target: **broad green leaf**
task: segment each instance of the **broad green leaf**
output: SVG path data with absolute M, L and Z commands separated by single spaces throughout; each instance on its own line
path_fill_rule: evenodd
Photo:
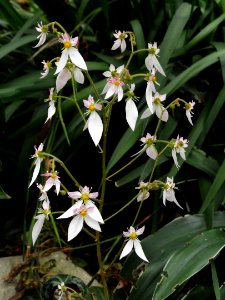
M 167 262 L 162 272 L 162 277 L 155 290 L 152 300 L 164 300 L 171 294 L 183 283 L 192 276 L 197 273 L 209 263 L 210 259 L 215 258 L 225 245 L 225 236 L 224 232 L 219 229 L 213 229 L 202 233 L 189 242 L 185 247 L 174 252 Z
M 9 43 L 1 47 L 0 52 L 0 59 L 1 59 L 5 56 L 13 51 L 14 51 L 20 47 L 30 43 L 31 42 L 36 40 L 36 36 L 34 35 L 27 35 L 22 37 L 18 40 L 12 41 Z
M 225 20 L 225 14 L 223 14 L 211 22 L 200 31 L 190 42 L 180 49 L 175 52 L 173 56 L 174 57 L 176 57 L 185 53 L 193 47 L 200 42 L 205 38 L 213 31 L 218 28 L 219 24 Z
M 99 300 L 105 300 L 106 298 L 105 299 L 103 288 L 99 287 L 91 287 L 89 290 L 90 293 L 92 297 L 90 300 L 94 299 Z M 112 293 L 109 290 L 109 300 L 119 300 L 122 298 L 119 298 L 116 294 Z
M 210 287 L 199 285 L 198 285 L 189 290 L 189 292 L 180 300 L 200 300 L 198 299 L 205 300 L 211 300 L 213 298 L 214 294 L 212 288 Z
M 150 263 L 146 265 L 146 269 L 139 278 L 136 285 L 132 290 L 128 300 L 135 300 L 145 295 L 146 299 L 151 299 L 157 283 L 160 279 L 160 274 L 165 264 L 174 252 L 185 247 L 186 244 L 196 236 L 208 230 L 203 215 L 184 215 L 186 216 L 177 218 L 163 227 L 155 233 L 142 240 L 143 249 Z M 127 258 L 121 271 L 121 276 L 128 280 L 131 278 L 133 272 L 137 269 L 141 262 L 137 255 L 134 253 Z M 212 228 L 223 228 L 225 225 L 225 212 L 216 212 L 213 216 L 213 221 Z
M 202 206 L 199 212 L 202 213 L 203 213 L 208 206 L 215 200 L 216 194 L 217 194 L 224 183 L 225 179 L 225 171 L 224 173 L 225 167 L 225 158 L 219 169 L 209 190 Z

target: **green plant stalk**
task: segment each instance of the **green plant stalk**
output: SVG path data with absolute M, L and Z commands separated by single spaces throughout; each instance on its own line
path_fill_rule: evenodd
M 80 113 L 81 116 L 85 124 L 86 124 L 86 120 L 82 111 L 79 105 L 77 100 L 76 93 L 75 81 L 73 75 L 71 77 L 72 83 L 73 93 L 74 101 L 79 113 Z
M 62 114 L 61 103 L 61 96 L 58 100 L 58 112 L 60 121 L 65 135 L 66 139 L 68 143 L 69 146 L 70 144 L 70 142 L 68 134 L 66 128 L 63 118 Z
M 92 86 L 95 93 L 98 99 L 101 99 L 101 97 L 97 89 L 96 88 L 96 87 L 91 77 L 92 76 L 90 76 L 88 71 L 85 71 L 85 73 L 91 85 Z
M 67 174 L 72 180 L 79 189 L 81 186 L 78 182 L 70 172 L 62 161 L 55 156 L 51 154 L 46 152 L 42 152 L 43 155 L 48 157 L 52 157 L 56 162 L 58 162 L 65 171 Z
M 62 247 L 62 246 L 60 238 L 58 231 L 57 226 L 54 219 L 53 215 L 50 213 L 49 216 L 50 214 L 50 218 L 53 228 L 54 231 L 58 242 L 60 247 L 61 249 Z
M 212 260 L 214 259 L 210 260 L 211 269 L 212 277 L 213 286 L 216 299 L 217 300 L 222 300 L 221 297 L 220 291 L 219 282 L 216 269 L 214 260 Z

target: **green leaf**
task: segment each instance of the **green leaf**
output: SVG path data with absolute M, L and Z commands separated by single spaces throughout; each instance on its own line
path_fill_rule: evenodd
M 157 283 L 160 279 L 160 275 L 165 264 L 174 252 L 185 247 L 187 243 L 200 234 L 208 230 L 207 228 L 204 215 L 184 215 L 186 216 L 177 218 L 163 227 L 155 233 L 142 240 L 143 249 L 150 263 L 146 265 L 146 269 L 139 278 L 136 284 L 136 287 L 132 289 L 129 300 L 136 300 L 145 295 L 146 299 L 151 299 Z M 120 275 L 127 280 L 131 279 L 132 274 L 138 273 L 138 267 L 141 262 L 140 258 L 134 253 L 132 253 L 125 262 Z M 225 225 L 225 212 L 216 212 L 213 216 L 212 228 L 223 228 Z
M 1 186 L 0 187 L 0 199 L 11 199 L 11 196 L 10 196 L 6 193 L 5 192 Z
M 189 242 L 185 247 L 174 252 L 167 262 L 162 272 L 162 277 L 155 290 L 152 300 L 163 300 L 171 294 L 183 283 L 192 276 L 197 273 L 209 263 L 210 259 L 214 258 L 222 249 L 225 245 L 225 237 L 224 232 L 218 229 L 214 229 L 205 232 L 199 235 Z
M 105 300 L 105 298 L 103 288 L 99 287 L 92 287 L 89 289 L 91 296 L 92 294 L 92 298 L 91 299 L 101 300 Z M 109 290 L 109 300 L 120 300 L 120 299 L 116 294 L 112 293 Z

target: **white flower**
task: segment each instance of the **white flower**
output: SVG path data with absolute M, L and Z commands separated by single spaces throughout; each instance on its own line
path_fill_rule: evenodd
M 55 88 L 50 88 L 49 91 L 50 91 L 49 98 L 45 100 L 48 101 L 49 101 L 48 114 L 47 118 L 46 119 L 45 123 L 52 118 L 56 111 L 55 102 L 53 99 L 54 89 Z
M 41 174 L 42 176 L 47 177 L 48 177 L 48 178 L 45 183 L 45 185 L 43 191 L 46 192 L 53 186 L 57 187 L 56 188 L 57 195 L 59 194 L 60 188 L 60 184 L 61 184 L 59 179 L 60 177 L 59 178 L 58 173 L 57 171 L 53 171 L 51 172 L 47 172 L 43 174 Z
M 155 84 L 159 85 L 158 81 L 157 83 L 156 73 L 156 69 L 154 68 L 152 68 L 150 75 L 149 73 L 147 79 L 146 96 L 146 101 L 149 108 L 152 113 L 153 113 L 153 100 L 152 93 L 156 93 Z
M 59 298 L 56 300 L 61 300 L 64 293 L 67 289 L 64 282 L 60 282 L 62 283 L 58 284 L 56 292 L 57 290 Z
M 78 42 L 78 37 L 74 38 L 69 37 L 66 33 L 62 34 L 62 38 L 59 39 L 59 43 L 60 42 L 64 44 L 64 49 L 62 52 L 62 54 L 58 63 L 57 68 L 55 74 L 57 74 L 63 70 L 67 63 L 69 57 L 71 61 L 71 62 L 81 69 L 87 70 L 87 67 L 85 62 L 83 58 L 76 47 Z
M 131 129 L 134 131 L 136 123 L 138 116 L 138 110 L 135 103 L 133 99 L 134 95 L 135 84 L 131 84 L 130 90 L 127 92 L 128 96 L 128 99 L 126 101 L 125 112 L 126 110 L 126 119 Z
M 145 228 L 145 226 L 144 226 L 137 230 L 136 231 L 134 227 L 130 226 L 130 227 L 127 232 L 123 232 L 123 236 L 127 238 L 128 238 L 128 240 L 120 256 L 120 259 L 124 257 L 129 254 L 132 251 L 133 247 L 135 251 L 138 256 L 142 259 L 147 262 L 149 262 L 143 251 L 140 240 L 139 241 L 138 236 L 142 234 Z
M 50 62 L 46 62 L 45 60 L 42 61 L 43 67 L 43 73 L 42 71 L 40 79 L 43 79 L 44 78 L 48 75 L 51 64 Z
M 145 64 L 148 70 L 151 71 L 153 67 L 164 76 L 166 76 L 157 58 L 158 54 L 160 50 L 161 49 L 157 48 L 157 44 L 156 42 L 152 43 L 154 44 L 148 43 L 148 51 L 149 53 L 146 59 L 145 60 Z
M 70 64 L 70 66 L 65 68 L 59 72 L 59 73 L 56 79 L 56 87 L 57 93 L 65 86 L 69 79 L 71 79 L 72 75 L 73 74 L 75 81 L 81 84 L 85 83 L 84 82 L 84 76 L 80 68 L 79 68 L 74 65 Z M 56 65 L 58 65 L 58 62 L 56 62 Z
M 44 186 L 43 188 L 42 184 L 37 184 L 37 188 L 38 188 L 41 194 L 39 198 L 39 201 L 49 201 L 49 199 L 46 191 L 44 191 Z
M 185 160 L 186 159 L 185 154 L 185 148 L 189 147 L 188 146 L 188 142 L 187 139 L 183 139 L 183 137 L 179 137 L 179 135 L 178 135 L 176 140 L 174 144 L 174 148 L 172 150 L 172 156 L 175 164 L 178 169 L 179 167 L 179 165 L 177 159 L 177 154 L 178 152 L 183 160 Z
M 137 200 L 139 202 L 145 200 L 150 196 L 149 190 L 148 186 L 149 188 L 149 184 L 148 182 L 146 183 L 142 181 L 141 180 L 138 187 L 135 187 L 135 189 L 139 189 L 140 190 L 138 195 Z
M 121 48 L 121 52 L 124 52 L 126 49 L 126 44 L 125 37 L 126 39 L 128 35 L 127 35 L 125 31 L 121 32 L 122 31 L 115 31 L 115 33 L 113 34 L 116 39 L 114 42 L 113 46 L 112 46 L 111 50 L 115 50 L 119 48 L 120 46 Z
M 59 217 L 58 218 L 58 219 L 67 218 L 74 216 L 72 220 L 69 225 L 68 232 L 68 241 L 72 240 L 74 238 L 79 234 L 82 229 L 84 222 L 90 227 L 95 230 L 101 232 L 101 229 L 99 223 L 104 223 L 99 211 L 94 208 L 96 208 L 91 201 L 85 205 L 83 204 L 83 200 L 81 200 L 76 203 L 63 214 Z
M 50 212 L 50 202 L 46 200 L 42 202 L 42 209 L 39 209 L 39 214 L 34 218 L 37 219 L 37 220 L 33 227 L 32 232 L 32 237 L 33 245 L 34 245 L 42 229 L 45 219 L 49 220 L 48 219 L 48 216 Z
M 165 101 L 166 97 L 166 94 L 160 95 L 157 91 L 152 99 L 152 112 L 149 108 L 149 107 L 144 111 L 141 117 L 141 119 L 147 118 L 148 117 L 154 113 L 156 113 L 157 117 L 162 120 L 162 121 L 167 122 L 168 118 L 169 117 L 168 112 L 161 103 L 161 102 Z
M 123 91 L 122 87 L 124 86 L 124 82 L 118 77 L 113 77 L 109 79 L 108 78 L 107 83 L 102 92 L 102 94 L 105 94 L 106 92 L 105 99 L 107 99 L 114 95 L 114 94 L 118 96 L 118 101 L 121 101 L 123 97 Z
M 171 178 L 167 177 L 167 180 L 163 188 L 163 204 L 166 205 L 166 200 L 171 201 L 169 202 L 173 202 L 178 206 L 183 209 L 179 204 L 176 199 L 174 190 L 175 186 L 175 183 L 173 182 L 173 178 Z
M 103 130 L 103 124 L 101 119 L 99 115 L 96 111 L 96 110 L 100 110 L 102 109 L 102 105 L 98 103 L 96 103 L 91 95 L 89 95 L 88 100 L 83 100 L 84 106 L 89 109 L 87 113 L 90 114 L 88 119 L 85 125 L 84 130 L 87 128 L 96 147 L 98 145 L 100 140 L 102 136 Z
M 41 34 L 36 37 L 40 40 L 38 42 L 33 48 L 39 47 L 45 43 L 48 32 L 48 26 L 44 25 L 43 26 L 41 21 L 40 24 L 39 22 L 36 28 L 35 26 L 36 30 L 37 31 Z
M 154 146 L 154 142 L 156 139 L 156 137 L 152 136 L 148 133 L 147 133 L 146 137 L 142 137 L 140 140 L 143 144 L 141 146 L 143 145 L 143 149 L 142 147 L 141 152 L 144 148 L 146 150 L 146 154 L 151 158 L 154 160 L 155 160 L 158 154 L 158 153 L 155 147 Z
M 105 71 L 103 74 L 104 76 L 109 78 L 114 77 L 120 77 L 120 75 L 123 69 L 124 69 L 124 65 L 117 67 L 119 68 L 114 68 L 116 67 L 112 64 L 110 64 L 109 71 Z
M 42 154 L 43 150 L 43 143 L 41 143 L 38 148 L 34 147 L 35 149 L 35 154 L 30 158 L 36 158 L 34 162 L 35 167 L 33 173 L 31 181 L 29 185 L 29 187 L 33 184 L 37 177 L 39 173 L 40 169 L 41 162 L 42 162 L 44 158 Z
M 188 119 L 188 121 L 189 121 L 191 125 L 193 125 L 192 120 L 193 111 L 192 111 L 194 107 L 195 103 L 193 100 L 192 101 L 186 104 L 185 107 L 186 111 L 186 115 Z

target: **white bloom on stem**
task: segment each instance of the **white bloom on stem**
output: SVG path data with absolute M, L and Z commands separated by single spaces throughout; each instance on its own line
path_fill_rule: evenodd
M 98 103 L 96 103 L 91 95 L 89 95 L 88 100 L 83 100 L 84 106 L 88 109 L 87 113 L 89 114 L 89 117 L 84 128 L 84 131 L 87 127 L 93 141 L 94 141 L 95 146 L 97 146 L 102 136 L 103 130 L 103 124 L 101 119 L 99 115 L 96 111 L 96 110 L 100 110 L 102 109 L 102 105 Z
M 51 63 L 47 61 L 47 63 L 44 59 L 42 62 L 43 66 L 43 72 L 41 72 L 41 76 L 40 79 L 41 79 L 45 78 L 48 74 L 51 66 Z
M 127 238 L 128 238 L 127 242 L 120 256 L 120 260 L 131 252 L 133 248 L 138 256 L 142 259 L 147 262 L 149 262 L 143 251 L 140 240 L 139 241 L 138 236 L 142 234 L 144 232 L 145 226 L 144 226 L 139 229 L 135 230 L 135 228 L 131 226 L 130 227 L 127 232 L 123 232 L 123 236 Z
M 137 153 L 139 153 L 144 150 L 145 150 L 147 155 L 154 160 L 155 160 L 158 154 L 158 153 L 154 145 L 154 143 L 156 139 L 156 137 L 151 135 L 148 133 L 147 132 L 146 137 L 142 137 L 140 140 L 142 143 L 143 148 Z
M 33 184 L 36 179 L 38 175 L 40 170 L 41 162 L 42 162 L 44 158 L 42 154 L 43 150 L 43 143 L 41 143 L 38 148 L 34 147 L 35 151 L 35 154 L 30 158 L 35 158 L 34 164 L 35 166 L 32 177 L 31 181 L 29 185 L 29 187 Z
M 155 74 L 156 74 L 156 69 L 154 68 L 153 67 L 150 74 L 148 74 L 147 79 L 146 96 L 146 101 L 149 108 L 152 113 L 153 113 L 153 100 L 152 93 L 156 93 L 155 84 L 159 85 L 158 81 L 157 83 L 157 78 Z
M 59 40 L 60 43 L 63 43 L 64 47 L 64 49 L 62 52 L 62 54 L 59 61 L 57 65 L 57 68 L 55 74 L 57 74 L 63 70 L 66 65 L 69 58 L 70 58 L 71 62 L 81 69 L 87 70 L 87 67 L 85 62 L 83 58 L 79 52 L 77 48 L 78 41 L 78 37 L 73 38 L 68 36 L 65 32 Z
M 56 79 L 56 89 L 57 93 L 66 85 L 69 79 L 71 79 L 72 76 L 72 74 L 75 80 L 75 81 L 81 84 L 85 83 L 84 82 L 84 76 L 80 68 L 76 67 L 75 65 L 70 63 L 68 67 L 63 68 L 59 73 Z M 58 62 L 56 62 L 56 65 L 58 65 Z
M 113 46 L 112 46 L 111 50 L 115 50 L 119 48 L 120 46 L 121 48 L 121 52 L 124 52 L 126 49 L 126 42 L 125 40 L 128 36 L 125 31 L 121 32 L 122 31 L 115 31 L 115 33 L 113 34 L 116 39 L 114 42 Z
M 39 22 L 36 28 L 35 26 L 36 31 L 40 33 L 40 35 L 38 35 L 37 39 L 39 39 L 38 43 L 32 48 L 36 48 L 39 47 L 45 43 L 48 32 L 48 26 L 44 25 L 43 26 L 41 21 L 40 24 Z
M 62 283 L 58 284 L 56 292 L 57 290 L 59 298 L 56 300 L 61 300 L 64 293 L 67 289 L 67 287 L 66 287 L 64 282 L 60 282 Z
M 157 58 L 158 54 L 161 51 L 159 50 L 161 49 L 157 48 L 157 44 L 156 42 L 152 43 L 154 44 L 148 43 L 148 51 L 149 53 L 145 60 L 145 64 L 148 70 L 151 71 L 153 67 L 164 76 L 166 76 L 163 69 L 160 64 Z
M 61 183 L 59 179 L 60 177 L 58 176 L 58 172 L 56 171 L 50 171 L 52 172 L 47 172 L 43 174 L 41 174 L 42 176 L 47 177 L 48 177 L 48 178 L 45 183 L 43 191 L 46 192 L 51 189 L 52 186 L 55 186 L 56 188 L 57 196 L 59 193 L 60 189 L 60 185 Z
M 179 166 L 177 158 L 177 154 L 178 152 L 183 160 L 187 159 L 186 158 L 185 153 L 185 148 L 189 147 L 188 146 L 188 142 L 187 139 L 182 138 L 184 137 L 179 137 L 179 135 L 178 135 L 176 140 L 174 144 L 174 146 L 172 150 L 172 156 L 175 164 L 178 169 L 179 167 Z
M 41 194 L 39 198 L 39 201 L 49 201 L 49 199 L 46 191 L 44 191 L 44 186 L 41 185 L 43 184 L 37 184 L 37 188 L 38 188 Z
M 138 116 L 138 110 L 135 103 L 133 99 L 134 99 L 134 94 L 135 84 L 131 84 L 130 90 L 127 92 L 128 96 L 128 100 L 127 98 L 126 103 L 125 109 L 126 115 L 126 119 L 131 129 L 134 131 L 136 123 Z
M 137 198 L 137 202 L 139 202 L 147 199 L 147 197 L 148 199 L 150 195 L 149 190 L 149 184 L 147 181 L 146 183 L 142 181 L 141 180 L 138 187 L 135 187 L 135 189 L 139 189 L 140 190 Z
M 107 83 L 102 92 L 102 94 L 105 94 L 106 92 L 105 99 L 107 99 L 114 95 L 114 94 L 118 96 L 118 101 L 121 101 L 123 97 L 123 90 L 124 82 L 118 77 L 114 77 L 107 80 Z
M 52 118 L 56 111 L 55 102 L 53 99 L 54 92 L 54 88 L 50 88 L 49 91 L 50 91 L 49 98 L 45 100 L 48 101 L 49 101 L 48 114 L 47 118 L 46 119 L 45 123 Z
M 165 101 L 166 97 L 166 94 L 161 95 L 157 91 L 154 96 L 153 98 L 152 96 L 152 112 L 149 108 L 149 107 L 144 111 L 141 117 L 141 119 L 147 118 L 148 117 L 154 113 L 156 113 L 157 117 L 162 120 L 162 121 L 167 122 L 168 118 L 169 117 L 168 112 L 161 103 L 161 102 Z
M 174 190 L 175 186 L 175 183 L 173 182 L 173 178 L 171 178 L 167 177 L 167 180 L 163 188 L 163 204 L 166 205 L 166 200 L 170 201 L 168 202 L 173 202 L 178 206 L 183 209 L 179 204 L 176 199 Z
M 48 219 L 48 216 L 50 212 L 50 202 L 46 200 L 42 202 L 42 209 L 39 209 L 39 214 L 34 218 L 37 220 L 34 225 L 32 231 L 32 237 L 33 245 L 34 245 L 42 229 L 45 219 L 49 220 Z
M 84 205 L 82 200 L 81 200 L 76 203 L 63 214 L 59 217 L 57 218 L 59 219 L 72 217 L 73 215 L 73 218 L 69 225 L 68 232 L 68 241 L 72 240 L 74 238 L 79 234 L 83 227 L 84 223 L 85 222 L 88 226 L 97 231 L 101 232 L 101 229 L 99 223 L 104 223 L 100 214 L 99 211 L 97 212 L 92 202 Z
M 117 68 L 114 68 L 116 67 L 112 64 L 110 64 L 109 70 L 104 72 L 103 74 L 104 76 L 109 78 L 114 77 L 120 77 L 120 75 L 124 68 L 124 65 L 122 65 Z
M 195 102 L 192 100 L 192 101 L 186 104 L 185 103 L 186 115 L 188 120 L 193 127 L 192 119 L 193 115 L 194 114 L 192 110 L 194 109 Z

